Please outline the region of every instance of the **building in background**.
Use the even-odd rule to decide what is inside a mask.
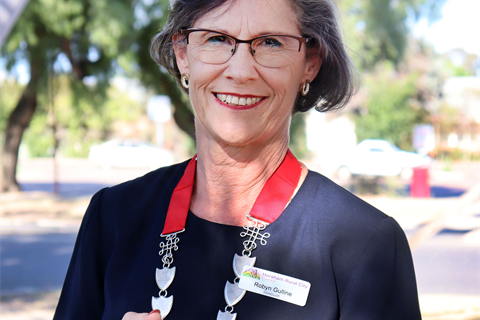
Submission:
[[[478,158],[480,155],[480,77],[476,76],[467,76],[463,77],[453,77],[446,79],[442,89],[443,96],[443,100],[438,109],[432,116],[432,123],[435,129],[437,154],[444,155],[448,154],[450,157],[459,160],[466,160]]]

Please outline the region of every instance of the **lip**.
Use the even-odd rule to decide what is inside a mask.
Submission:
[[[213,95],[216,101],[221,105],[230,109],[235,110],[246,110],[254,108],[263,102],[265,97],[261,96],[248,95],[244,95],[235,93],[223,92],[214,92]],[[225,103],[221,101],[217,98],[216,94],[224,94],[229,95],[236,96],[240,98],[261,98],[261,100],[255,104],[249,105],[242,105],[244,106],[238,105],[230,105]]]

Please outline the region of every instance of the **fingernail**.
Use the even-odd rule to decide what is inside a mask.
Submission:
[[[147,315],[150,315],[156,313],[160,314],[160,310],[156,309],[152,311]]]

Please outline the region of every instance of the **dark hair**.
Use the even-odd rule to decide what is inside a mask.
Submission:
[[[299,93],[292,112],[305,112],[314,107],[321,112],[341,108],[348,102],[355,92],[356,87],[354,81],[355,69],[344,47],[336,13],[336,9],[331,0],[289,0],[296,15],[302,36],[314,39],[308,42],[308,47],[319,53],[322,63],[321,69],[311,84],[309,93],[304,97]],[[180,76],[173,47],[173,36],[179,33],[179,29],[191,27],[197,19],[214,9],[232,0],[171,0],[172,6],[167,22],[162,31],[156,34],[151,42],[150,53],[154,61],[159,65],[167,69],[170,74],[174,76],[180,86]]]

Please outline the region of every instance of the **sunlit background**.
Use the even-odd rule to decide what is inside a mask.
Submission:
[[[186,160],[195,153],[193,114],[188,101],[167,73],[151,61],[148,50],[150,40],[167,18],[169,0],[0,0],[0,146],[2,150],[0,249],[0,318],[5,319],[52,319],[79,225],[90,197],[101,188],[140,176],[159,167]],[[309,168],[327,176],[396,219],[404,229],[409,239],[416,269],[423,319],[480,319],[480,82],[480,0],[337,0],[348,51],[358,70],[359,91],[345,109],[332,113],[310,112],[293,117],[291,132],[291,149]]]

